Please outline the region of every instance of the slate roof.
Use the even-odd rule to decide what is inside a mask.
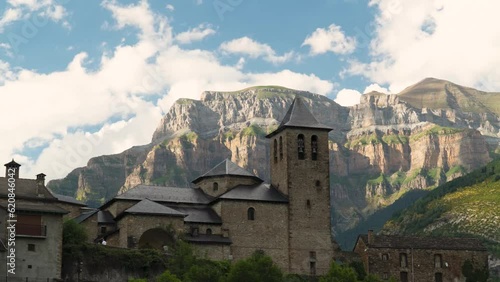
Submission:
[[[267,202],[271,202],[288,203],[288,199],[280,192],[269,184],[265,183],[259,183],[261,184],[249,185],[239,185],[221,195],[218,199],[237,200],[262,201]]]
[[[184,218],[184,222],[191,223],[199,223],[218,224],[222,224],[222,220],[214,210],[209,207],[174,207],[174,209],[188,215]]]
[[[38,190],[39,194],[44,195],[41,197],[38,196],[37,191],[38,185],[35,179],[27,179],[19,178],[15,180],[15,191],[16,197],[36,198],[40,200],[47,199],[52,200],[56,200],[56,196],[55,198],[46,187],[42,187]],[[0,197],[7,197],[9,192],[8,190],[9,186],[8,185],[7,178],[3,177],[0,177]]]
[[[213,235],[202,234],[200,234],[196,236],[187,235],[183,238],[188,242],[192,243],[205,244],[230,244],[232,243],[231,239],[226,237],[222,237],[221,235],[217,235],[211,234]]]
[[[98,211],[98,223],[107,224],[114,224],[115,222],[113,218],[113,216],[109,211],[105,210],[106,211]]]
[[[95,214],[99,212],[99,210],[95,209],[96,210],[91,210],[83,213],[72,219],[76,221],[74,222],[80,223],[84,221],[89,218]]]
[[[252,173],[239,166],[230,160],[226,159],[218,164],[213,168],[206,173],[191,182],[196,183],[203,179],[203,178],[219,176],[223,176],[230,175],[228,176],[250,177],[260,179]]]
[[[160,215],[164,215],[184,217],[185,214],[171,208],[147,199],[145,199],[124,211],[124,213],[135,214]]]
[[[359,235],[358,240],[362,240],[368,247],[373,248],[409,249],[425,249],[448,250],[469,250],[486,251],[486,249],[479,239],[471,238],[459,238],[437,237],[422,237],[406,236],[384,235],[373,235],[373,241],[371,244],[367,244],[368,240],[368,234]]]
[[[148,199],[156,202],[183,203],[190,204],[207,204],[212,201],[212,197],[205,194],[201,189],[189,188],[168,187],[154,186],[143,185],[139,185],[119,195],[113,199],[138,200]]]
[[[58,201],[67,203],[72,204],[83,206],[87,206],[86,204],[70,196],[63,195],[57,194],[52,192],[52,195],[57,198]]]
[[[17,201],[15,206],[16,212],[33,212],[37,213],[58,214],[65,214],[69,213],[69,212],[62,208],[61,208],[54,204],[46,203],[41,204],[29,203],[22,203],[18,201]],[[7,209],[7,203],[1,203],[0,207]]]
[[[280,132],[285,128],[288,127],[311,128],[328,130],[329,132],[332,128],[323,124],[319,123],[312,113],[309,110],[301,98],[296,97],[292,103],[285,116],[280,124],[276,130],[266,136],[268,138],[269,138]]]

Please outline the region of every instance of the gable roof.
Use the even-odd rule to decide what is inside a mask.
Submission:
[[[218,214],[210,207],[173,207],[178,211],[187,215],[184,219],[184,222],[191,223],[199,223],[218,224],[222,224],[222,221]]]
[[[288,199],[279,191],[269,184],[265,183],[259,183],[261,184],[249,185],[239,185],[230,190],[218,197],[218,199],[233,200],[261,201],[265,202],[269,202],[288,203]]]
[[[52,194],[58,201],[66,203],[78,205],[83,206],[87,206],[86,204],[70,196],[63,195],[57,194],[52,192]]]
[[[82,213],[73,219],[75,222],[80,223],[81,223],[91,217],[95,214],[99,212],[98,208],[93,210],[87,211]]]
[[[113,216],[108,210],[102,211],[100,210],[98,213],[98,223],[109,224],[114,224],[115,222],[113,218]]]
[[[138,185],[133,188],[117,196],[112,199],[137,200],[150,199],[151,201],[160,202],[178,203],[195,204],[207,204],[211,202],[213,198],[204,193],[201,189],[156,186],[142,185]]]
[[[309,110],[301,98],[296,97],[289,108],[282,121],[276,130],[266,136],[268,138],[273,136],[280,132],[285,128],[290,127],[306,128],[310,128],[326,130],[330,131],[332,128],[322,124],[318,122],[314,116]]]
[[[16,197],[33,198],[41,201],[46,200],[57,200],[48,189],[44,186],[38,186],[36,179],[27,179],[19,178],[15,180],[15,191]],[[8,182],[6,177],[0,177],[0,197],[7,197],[9,192],[8,189]]]
[[[39,203],[41,204],[35,203],[23,203],[18,201],[15,206],[16,212],[42,213],[45,214],[61,214],[61,215],[69,213],[69,212],[62,208],[54,204],[50,203]],[[1,203],[0,207],[7,209],[8,203]]]
[[[358,241],[362,240],[368,248],[374,248],[408,249],[425,249],[448,250],[471,250],[486,251],[486,249],[482,243],[481,240],[473,238],[462,238],[440,237],[433,237],[429,236],[425,237],[389,235],[373,235],[373,243],[368,243],[368,234],[363,234],[358,236]]]
[[[229,176],[250,177],[255,178],[261,180],[252,173],[239,166],[230,160],[226,158],[225,160],[218,164],[206,173],[191,182],[196,183],[205,178],[211,177],[222,176]]]
[[[159,215],[164,215],[184,217],[185,214],[173,209],[158,203],[152,201],[147,199],[145,199],[124,211],[124,213],[132,214],[136,214]]]

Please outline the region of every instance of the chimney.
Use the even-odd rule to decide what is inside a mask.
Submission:
[[[40,187],[45,187],[45,176],[47,176],[43,173],[41,173],[36,175],[36,181],[37,185],[40,189]]]
[[[368,230],[368,244],[373,244],[374,239],[373,230]]]
[[[13,158],[12,161],[4,165],[5,167],[6,165],[6,173],[5,177],[8,178],[12,177],[16,179],[19,179],[19,168],[21,165],[15,162]]]

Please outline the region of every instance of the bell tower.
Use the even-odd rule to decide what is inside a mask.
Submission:
[[[289,272],[310,275],[317,275],[326,274],[333,258],[333,253],[335,244],[331,235],[331,218],[330,199],[328,134],[331,128],[318,122],[301,98],[295,98],[278,128],[267,136],[270,140],[271,148],[271,184],[288,197],[289,201],[288,224],[288,236],[289,248],[288,252],[289,266]]]

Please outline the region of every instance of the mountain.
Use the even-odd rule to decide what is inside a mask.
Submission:
[[[86,167],[77,168],[63,179],[49,182],[48,186],[57,193],[74,196],[95,206],[109,199],[119,192],[123,192],[138,184],[189,186],[191,181],[226,158],[249,170],[265,180],[269,181],[269,145],[264,136],[276,128],[296,94],[301,96],[321,123],[335,129],[330,133],[332,202],[335,232],[342,232],[354,227],[360,222],[381,209],[388,207],[407,192],[416,189],[430,189],[462,175],[489,162],[499,143],[498,115],[494,112],[469,112],[463,107],[452,108],[450,103],[443,108],[420,107],[411,104],[407,97],[422,101],[427,92],[417,92],[411,95],[409,91],[428,88],[429,80],[427,79],[395,96],[374,92],[362,96],[361,103],[352,107],[343,107],[321,95],[275,86],[259,86],[232,92],[205,91],[199,100],[179,99],[159,123],[150,144],[134,147],[119,154],[103,156],[90,159]],[[452,83],[441,81],[440,85],[445,88]],[[469,88],[457,87],[458,91],[466,90],[472,92]],[[495,94],[485,93],[490,96],[496,98]]]
[[[399,234],[449,236],[471,236],[483,238],[494,253],[500,258],[500,160],[495,160],[489,164],[466,175],[455,179],[435,189],[406,209],[402,212],[397,214],[385,224],[382,232],[386,234]]]

